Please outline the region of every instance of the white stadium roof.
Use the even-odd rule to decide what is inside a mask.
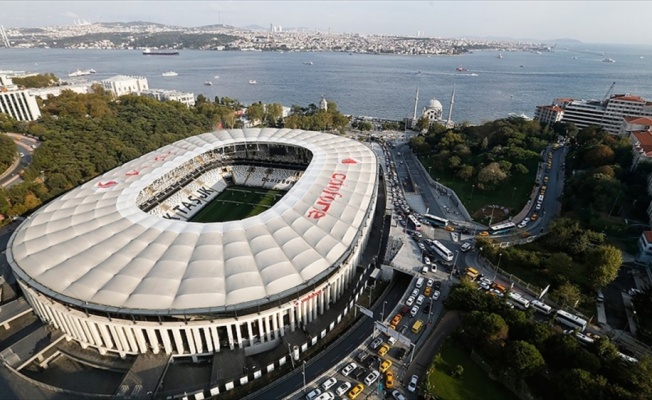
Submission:
[[[31,287],[60,301],[93,309],[126,313],[173,314],[192,312],[212,312],[249,307],[272,300],[285,298],[324,278],[347,254],[362,227],[376,190],[377,164],[374,153],[363,144],[338,136],[309,131],[265,128],[211,132],[179,141],[118,167],[50,202],[27,219],[13,235],[8,248],[8,258],[16,274]],[[165,219],[147,214],[136,205],[136,195],[158,178],[206,151],[235,144],[252,144],[256,142],[304,147],[313,152],[313,158],[302,177],[279,202],[263,213],[243,220],[220,223],[196,223]],[[323,218],[314,218],[312,213],[332,178],[342,196],[335,196]]]

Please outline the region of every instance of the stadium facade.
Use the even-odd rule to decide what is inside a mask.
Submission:
[[[299,329],[315,319],[340,298],[352,280],[370,233],[379,183],[378,164],[374,153],[367,146],[343,137],[311,131],[266,128],[211,132],[179,141],[120,166],[50,202],[24,221],[11,237],[6,255],[26,298],[40,318],[85,347],[94,347],[101,353],[115,352],[121,355],[152,352],[183,356],[209,354],[225,349],[245,348],[250,354],[274,347],[288,331]],[[191,216],[231,184],[288,190],[283,197],[266,211],[243,220],[207,223],[190,222]]]

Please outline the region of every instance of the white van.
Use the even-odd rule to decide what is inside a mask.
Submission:
[[[423,277],[419,277],[416,283],[416,288],[420,289],[423,285],[424,281],[424,279]]]

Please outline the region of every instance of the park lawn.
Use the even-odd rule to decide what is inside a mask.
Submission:
[[[512,215],[518,213],[526,204],[535,182],[535,177],[537,169],[537,160],[533,160],[526,165],[530,171],[526,174],[516,174],[509,181],[502,184],[500,189],[489,192],[480,190],[473,187],[475,180],[464,181],[456,177],[451,171],[433,170],[430,171],[433,179],[455,191],[457,195],[471,215],[472,214],[486,205],[498,205],[506,207],[512,210]],[[423,157],[420,162],[428,169],[429,162],[428,158]]]
[[[490,400],[507,399],[511,400],[516,399],[503,385],[490,379],[486,373],[472,360],[468,351],[458,342],[452,339],[447,339],[439,352],[430,368],[434,370],[429,377],[437,399],[446,400],[454,400],[481,399]],[[458,364],[463,366],[464,370],[461,378],[453,378],[449,372]]]

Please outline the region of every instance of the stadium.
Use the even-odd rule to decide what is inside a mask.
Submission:
[[[12,236],[7,247],[7,258],[23,293],[39,318],[83,346],[120,354],[166,353],[176,356],[192,356],[242,348],[254,353],[274,345],[289,331],[299,329],[315,319],[340,298],[353,279],[357,265],[369,237],[377,198],[379,174],[375,155],[367,146],[343,137],[311,131],[266,128],[215,131],[175,142],[112,170],[50,202],[24,221]]]

